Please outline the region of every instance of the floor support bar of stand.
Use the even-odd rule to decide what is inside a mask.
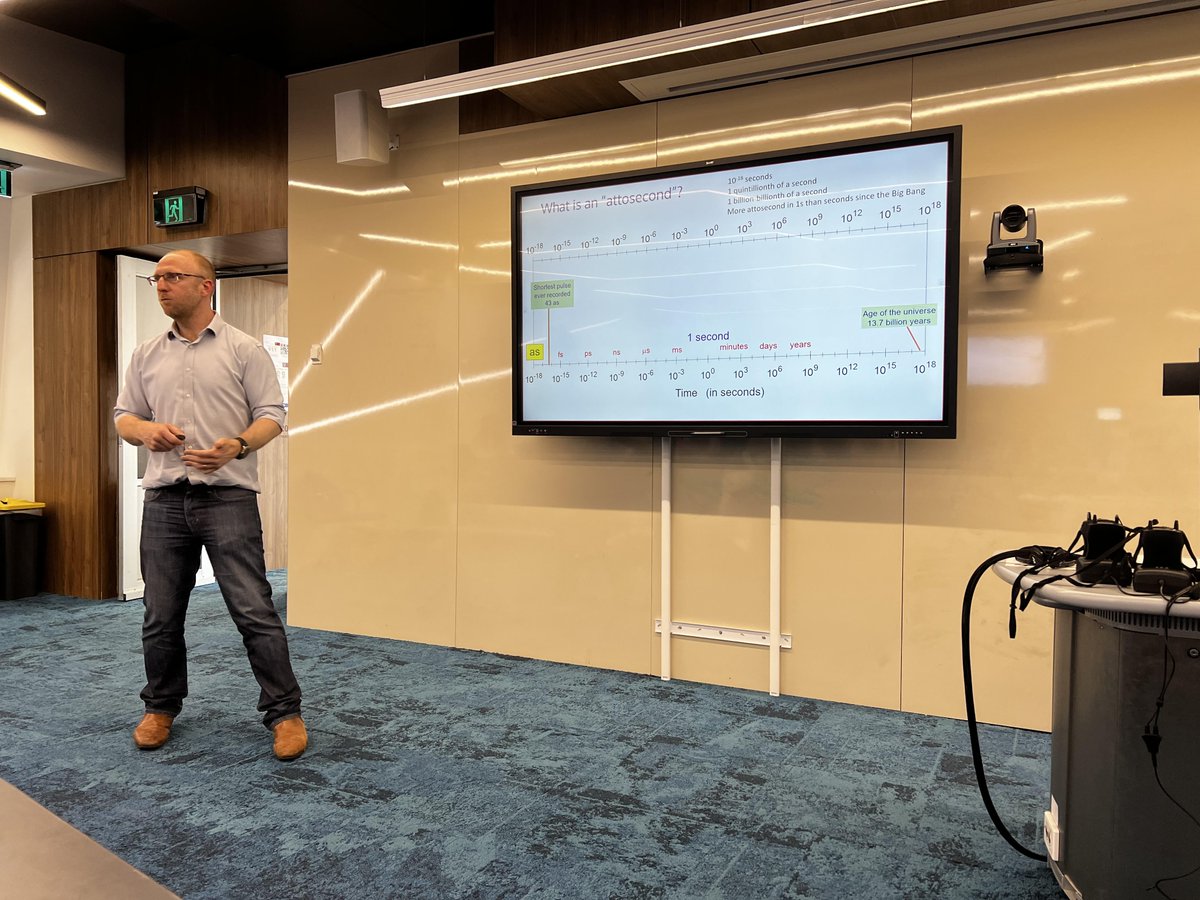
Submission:
[[[661,606],[661,622],[671,622],[671,465],[671,441],[669,437],[661,439],[661,502],[660,525],[661,541],[660,560],[661,582],[660,598]],[[671,628],[663,628],[661,635],[661,655],[660,676],[663,681],[671,681]]]
[[[769,692],[771,696],[780,696],[781,602],[781,438],[771,438],[770,513],[770,571]]]

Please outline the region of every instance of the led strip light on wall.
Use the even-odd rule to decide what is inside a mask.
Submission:
[[[45,101],[22,86],[6,75],[0,72],[0,96],[30,113],[44,117],[47,113]]]

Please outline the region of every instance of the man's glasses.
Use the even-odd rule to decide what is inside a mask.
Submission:
[[[185,273],[176,273],[172,272],[161,275],[156,275],[146,276],[146,280],[152,285],[156,285],[160,280],[164,280],[170,284],[178,284],[183,278],[192,277],[204,279],[208,277],[204,275]]]

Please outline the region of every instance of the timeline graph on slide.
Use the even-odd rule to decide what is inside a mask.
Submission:
[[[522,376],[527,408],[547,417],[614,417],[636,410],[648,418],[677,418],[680,404],[702,403],[704,414],[776,419],[782,403],[803,404],[805,416],[835,420],[848,415],[920,419],[940,416],[941,380],[937,375],[945,340],[946,183],[914,147],[897,158],[853,167],[835,158],[792,170],[786,164],[748,171],[716,172],[675,184],[669,177],[611,189],[602,187],[541,196],[521,209]]]

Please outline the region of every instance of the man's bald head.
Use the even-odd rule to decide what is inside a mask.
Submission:
[[[182,271],[187,271],[197,275],[202,275],[207,279],[215,282],[216,278],[215,270],[209,259],[201,254],[194,251],[181,249],[171,251],[162,257],[160,264],[169,260],[179,265]]]

